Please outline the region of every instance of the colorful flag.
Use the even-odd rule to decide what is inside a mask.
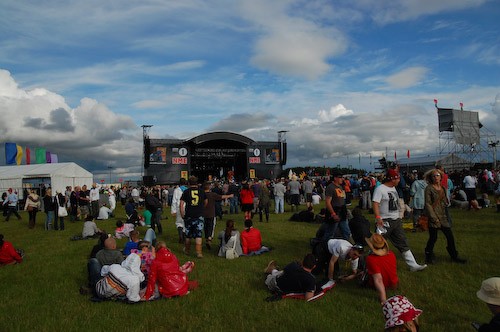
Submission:
[[[51,163],[58,163],[58,158],[57,154],[55,154],[51,153],[50,156]]]
[[[5,152],[6,164],[9,165],[15,165],[16,163],[16,158],[18,150],[17,148],[17,144],[8,142],[9,143],[5,143]]]
[[[23,150],[22,147],[16,144],[17,153],[16,156],[16,163],[17,165],[21,165],[22,161],[23,154]]]
[[[51,153],[48,151],[46,151],[46,163],[51,163]]]
[[[42,164],[46,163],[46,149],[44,148],[36,148],[35,151],[36,163],[38,164]]]
[[[30,148],[26,147],[26,164],[29,165],[31,164],[31,155],[30,155],[31,153]]]
[[[409,160],[410,156],[410,150],[407,150],[407,157]]]

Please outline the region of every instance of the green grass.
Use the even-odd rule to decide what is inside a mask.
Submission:
[[[309,250],[309,239],[315,235],[318,225],[285,221],[291,214],[271,215],[271,223],[254,222],[263,234],[264,244],[275,248],[270,253],[254,257],[242,257],[231,261],[220,258],[205,250],[203,259],[189,258],[197,263],[189,278],[199,281],[199,287],[186,297],[130,305],[116,302],[94,303],[77,291],[86,281],[86,264],[89,253],[96,240],[68,241],[71,236],[81,232],[82,222],[72,223],[66,221],[66,231],[47,231],[43,229],[44,214],[39,212],[36,229],[30,231],[27,226],[27,214],[22,212],[23,220],[19,222],[14,217],[8,222],[0,221],[0,232],[17,247],[25,249],[26,257],[22,264],[0,268],[0,331],[144,331],[148,330],[221,331],[231,329],[235,331],[289,330],[312,331],[383,331],[384,318],[374,290],[361,288],[354,283],[340,284],[319,301],[308,303],[292,299],[269,303],[263,300],[269,295],[263,282],[263,270],[270,259],[275,259],[282,266],[293,260],[300,260]],[[474,212],[452,209],[454,234],[460,255],[470,260],[466,265],[451,264],[447,255],[444,236],[440,234],[435,249],[437,262],[422,272],[410,273],[398,253],[398,271],[401,287],[388,295],[404,294],[419,308],[425,310],[420,320],[424,331],[471,331],[470,321],[489,321],[490,314],[486,306],[475,295],[483,279],[492,276],[499,276],[498,263],[500,248],[500,215],[492,208]],[[177,255],[181,263],[187,260],[178,243],[173,219],[166,209],[163,216],[169,216],[169,220],[162,220],[165,233],[162,238]],[[423,262],[423,253],[428,233],[407,233],[412,250],[419,262]],[[110,232],[114,229],[115,218],[107,221],[98,221],[98,226]],[[235,216],[239,230],[243,228],[243,214]],[[118,204],[118,217],[124,217],[123,208]],[[217,224],[217,231],[223,230],[225,221]],[[117,242],[123,248],[124,239]]]

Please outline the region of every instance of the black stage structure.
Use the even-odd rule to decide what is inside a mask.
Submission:
[[[258,142],[242,135],[230,132],[213,132],[200,135],[190,139],[152,139],[145,133],[144,138],[144,184],[146,185],[178,183],[181,177],[187,178],[192,175],[197,176],[200,181],[227,178],[233,176],[237,181],[248,178],[262,178],[273,179],[280,176],[286,161],[287,150],[286,141],[281,134],[276,142]]]

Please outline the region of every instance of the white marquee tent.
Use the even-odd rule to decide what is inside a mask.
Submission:
[[[42,164],[11,166],[0,166],[0,192],[7,191],[8,188],[12,188],[22,195],[23,189],[42,185],[53,188],[53,193],[57,191],[65,192],[66,186],[72,186],[72,187],[85,185],[90,186],[93,181],[93,175],[89,172],[75,163],[70,162],[68,163]]]

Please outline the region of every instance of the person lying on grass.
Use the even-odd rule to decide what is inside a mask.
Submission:
[[[304,300],[308,301],[310,299],[314,296],[316,285],[315,277],[311,272],[316,265],[317,261],[316,257],[312,254],[307,254],[304,258],[301,265],[297,262],[293,262],[285,266],[283,270],[278,270],[275,260],[270,261],[265,271],[267,275],[265,282],[266,285],[270,291],[278,295],[277,299],[281,299],[282,296],[291,293],[304,293]]]

